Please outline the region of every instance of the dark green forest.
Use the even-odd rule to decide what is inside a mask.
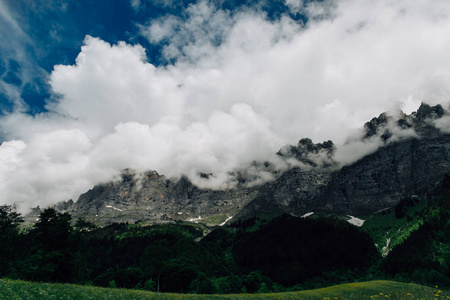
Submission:
[[[413,217],[421,220],[420,227],[386,256],[382,257],[369,235],[363,230],[335,217],[301,218],[285,215],[269,220],[262,220],[257,217],[238,221],[225,227],[209,228],[195,224],[183,223],[142,226],[138,224],[114,224],[101,228],[82,219],[74,220],[68,213],[61,213],[51,208],[42,211],[37,222],[30,227],[22,226],[22,217],[9,206],[0,206],[0,277],[35,281],[72,283],[110,287],[122,287],[164,292],[191,293],[249,293],[290,291],[315,288],[341,283],[380,279],[389,279],[450,287],[450,180],[447,175],[443,182],[427,194],[427,205]],[[399,201],[396,217],[405,219],[409,215],[403,211],[409,201]]]

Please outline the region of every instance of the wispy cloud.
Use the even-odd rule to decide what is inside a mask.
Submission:
[[[23,98],[23,95],[32,92],[39,94],[46,94],[47,84],[49,74],[40,64],[39,60],[47,55],[54,41],[62,38],[57,35],[55,28],[58,24],[52,24],[48,17],[49,12],[56,13],[63,12],[66,8],[65,0],[51,0],[43,2],[39,2],[23,0],[17,1],[4,1],[0,2],[0,33],[2,37],[0,41],[0,95],[3,101],[10,102],[0,104],[0,113],[15,111],[27,112],[30,107]],[[41,27],[42,22],[47,22],[48,24],[45,29],[45,37],[36,38],[35,32]],[[39,26],[35,26],[30,20],[39,20]]]
[[[4,2],[0,2],[0,33],[2,37],[0,41],[0,51],[2,54],[0,63],[3,67],[0,76],[0,94],[6,95],[4,99],[12,102],[14,110],[23,111],[25,105],[20,96],[21,88],[30,81],[30,73],[34,68],[25,48],[32,42],[30,38],[23,30],[7,6]],[[5,110],[7,106],[1,105],[0,109]]]

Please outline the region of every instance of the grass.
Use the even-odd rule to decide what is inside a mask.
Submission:
[[[392,281],[374,281],[339,285],[320,289],[296,292],[265,294],[214,295],[174,294],[158,293],[135,290],[105,288],[67,284],[61,284],[39,283],[5,279],[0,279],[0,299],[7,299],[23,300],[44,299],[67,300],[84,299],[100,300],[105,299],[165,299],[169,300],[176,299],[228,299],[232,300],[247,299],[321,299],[325,300],[346,299],[450,299],[450,294],[446,291],[442,291],[437,288],[426,287],[414,284],[401,283]]]

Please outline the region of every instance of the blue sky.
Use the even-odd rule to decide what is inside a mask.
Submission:
[[[271,174],[257,168],[253,161],[270,161],[280,172],[289,167],[274,154],[282,147],[307,136],[317,142],[332,139],[337,147],[336,159],[342,164],[347,164],[377,149],[381,144],[379,136],[363,143],[359,139],[363,123],[385,111],[397,117],[401,110],[410,114],[423,102],[448,106],[450,86],[450,2],[446,0],[339,0],[308,1],[304,0],[194,1],[152,0],[41,0],[0,0],[0,191],[4,203],[15,203],[23,211],[37,205],[43,206],[63,200],[75,199],[96,184],[116,179],[124,168],[133,168],[140,173],[154,169],[170,178],[186,176],[197,186],[220,189],[236,186],[235,171],[244,168],[256,184],[272,179]],[[412,136],[414,132],[400,131],[397,138]],[[201,173],[215,174],[208,179],[201,177]]]
[[[86,35],[97,37],[112,44],[122,41],[132,44],[138,43],[144,47],[150,62],[156,65],[169,63],[161,55],[161,44],[152,44],[139,33],[139,25],[148,24],[151,20],[168,15],[175,16],[183,19],[187,18],[186,9],[190,5],[195,5],[196,0],[180,1],[159,0],[155,1],[105,0],[86,0],[76,1],[54,0],[50,1],[6,0],[1,3],[2,12],[5,17],[1,20],[3,24],[2,36],[10,36],[2,43],[1,53],[2,57],[0,68],[2,81],[18,89],[21,98],[28,106],[28,113],[33,114],[45,111],[45,101],[52,97],[51,89],[47,82],[47,77],[53,69],[54,65],[63,64],[73,64],[75,59],[79,52]],[[246,9],[255,10],[265,13],[268,19],[276,19],[285,14],[299,21],[306,21],[305,16],[298,13],[291,13],[288,7],[284,1],[215,1],[216,8],[233,12]],[[9,111],[13,109],[9,94],[3,90],[1,94],[2,110]],[[14,42],[8,42],[11,38]]]
[[[4,19],[3,35],[11,35],[10,39],[16,39],[15,43],[9,43],[5,41],[2,45],[2,80],[20,89],[22,99],[29,105],[30,113],[38,112],[44,110],[45,100],[52,95],[45,78],[53,70],[53,66],[59,64],[73,64],[75,59],[79,52],[85,36],[89,35],[99,37],[111,43],[126,41],[134,43],[139,41],[136,24],[147,20],[146,14],[135,11],[129,1],[110,1],[106,0],[90,1],[39,1],[15,0],[13,1],[4,1],[2,5],[2,12],[11,18],[10,20]],[[160,5],[155,5],[155,10],[163,14],[167,9]],[[12,109],[7,103],[3,109]],[[151,51],[147,43],[146,47]]]
[[[55,64],[71,64],[78,54],[85,35],[101,36],[105,39],[113,43],[126,38],[133,25],[132,20],[133,10],[126,1],[116,1],[113,6],[110,1],[20,1],[2,1],[2,36],[8,37],[1,45],[2,80],[18,88],[21,97],[29,106],[29,112],[34,113],[44,110],[45,100],[50,97],[51,92],[47,82],[47,78]],[[6,92],[2,91],[3,101],[2,108],[10,111],[12,108]]]

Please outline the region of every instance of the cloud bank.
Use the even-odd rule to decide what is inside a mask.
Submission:
[[[233,14],[204,0],[189,6],[186,21],[170,15],[138,25],[142,35],[151,43],[163,46],[163,54],[168,64],[158,67],[149,62],[143,47],[122,42],[112,45],[96,37],[87,36],[74,65],[57,65],[51,74],[49,83],[55,96],[47,102],[48,112],[32,116],[16,110],[0,118],[0,131],[4,141],[0,147],[0,187],[3,203],[17,203],[22,211],[36,205],[46,205],[63,200],[74,199],[98,183],[112,180],[126,167],[140,171],[155,170],[169,177],[185,175],[201,187],[223,188],[234,185],[230,173],[253,162],[268,160],[279,165],[275,153],[286,144],[295,144],[301,137],[310,137],[316,142],[332,139],[339,148],[350,134],[368,120],[386,110],[402,109],[408,113],[418,108],[421,101],[433,104],[449,100],[450,90],[450,2],[443,0],[430,1],[348,0],[305,4],[301,1],[286,1],[294,13],[301,11],[310,18],[306,24],[298,23],[286,15],[277,20],[269,20],[263,12],[246,9]],[[207,179],[201,177],[199,173],[214,174]],[[139,1],[132,1],[132,5],[139,6]],[[341,160],[348,163],[348,154]]]

